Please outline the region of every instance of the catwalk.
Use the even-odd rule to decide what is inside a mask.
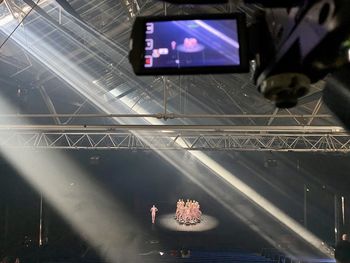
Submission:
[[[197,224],[193,225],[179,224],[174,218],[174,214],[167,214],[165,215],[159,216],[159,222],[162,227],[169,229],[173,231],[190,232],[198,232],[207,231],[215,228],[218,224],[218,220],[211,216],[203,214],[201,217],[201,222]]]

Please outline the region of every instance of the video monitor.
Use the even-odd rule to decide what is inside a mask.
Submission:
[[[244,16],[239,14],[231,14],[229,15],[222,15],[167,17],[142,17],[136,19],[133,30],[131,40],[131,50],[129,58],[136,74],[141,75],[197,74],[216,73],[222,73],[249,72]]]

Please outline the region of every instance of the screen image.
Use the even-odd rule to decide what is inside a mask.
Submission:
[[[146,23],[145,42],[145,68],[173,68],[196,67],[229,66],[240,66],[239,45],[237,23],[236,19],[223,19],[215,20],[211,20],[192,20],[164,21],[150,22]]]

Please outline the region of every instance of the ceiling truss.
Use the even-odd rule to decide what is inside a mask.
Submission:
[[[260,151],[295,152],[339,152],[346,153],[350,152],[350,138],[349,134],[318,134],[314,133],[310,134],[293,133],[255,134],[231,132],[215,133],[206,132],[202,133],[194,132],[173,132],[169,131],[157,132],[133,132],[129,131],[107,132],[46,132],[42,131],[36,132],[26,131],[10,132],[2,131],[0,134],[0,146],[5,147],[17,148],[44,149],[66,149],[70,150],[79,149],[142,150],[158,149],[163,150],[180,150],[178,149],[209,151],[218,150],[230,151],[228,150],[241,151]]]

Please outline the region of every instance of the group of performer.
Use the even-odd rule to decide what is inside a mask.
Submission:
[[[177,206],[175,216],[176,221],[177,221],[181,224],[191,225],[195,224],[200,223],[201,219],[202,212],[200,210],[200,206],[198,202],[194,200],[189,200],[185,201],[181,199],[179,199],[177,203]]]

